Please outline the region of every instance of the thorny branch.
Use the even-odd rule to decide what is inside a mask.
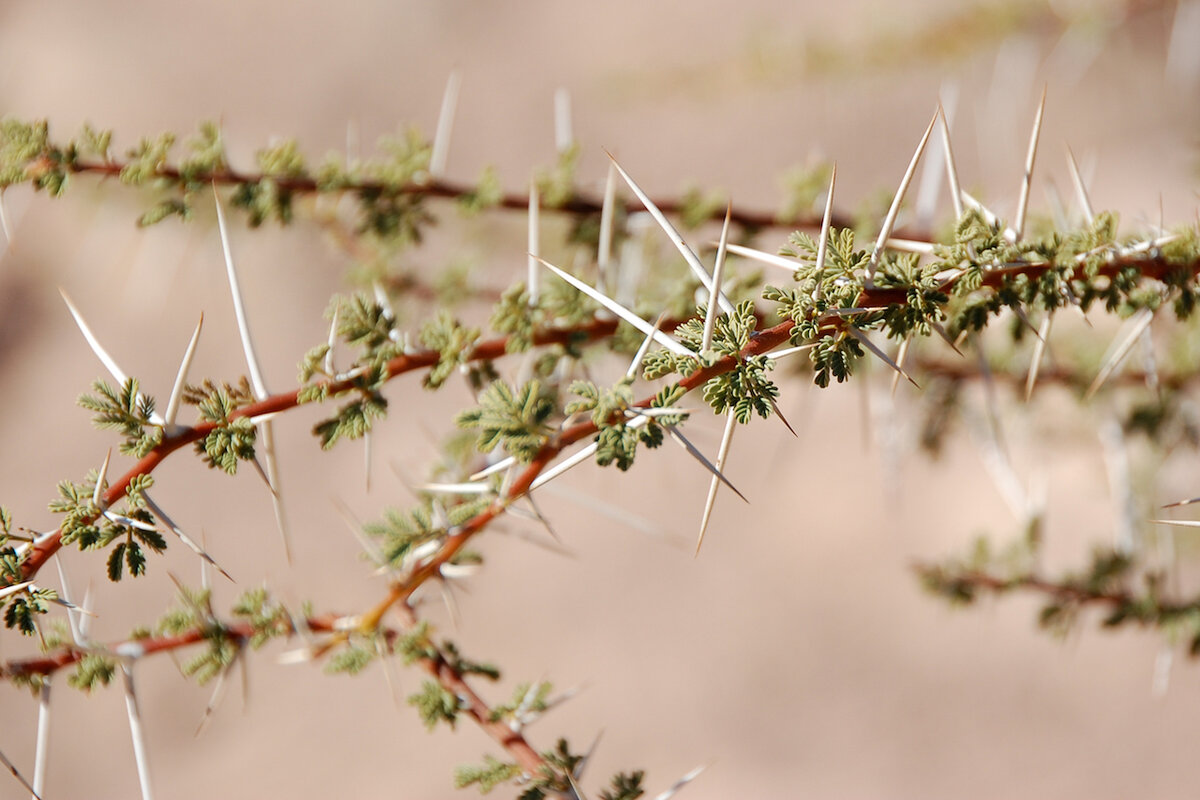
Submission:
[[[0,678],[17,679],[50,675],[59,670],[76,664],[92,653],[108,654],[136,652],[141,656],[171,651],[211,641],[215,632],[222,640],[243,648],[257,632],[252,622],[218,622],[213,619],[207,627],[195,627],[179,634],[152,636],[92,647],[68,647],[45,655],[0,662]],[[528,775],[538,775],[547,764],[529,743],[520,730],[494,718],[492,710],[448,659],[438,651],[436,655],[416,659],[420,667],[461,702],[460,711],[469,715],[483,731],[512,756]],[[324,652],[346,637],[348,630],[354,629],[353,618],[327,613],[307,617],[297,625],[289,623],[288,636],[304,632],[331,634],[331,639],[320,647]],[[412,607],[406,603],[398,606],[398,614],[408,631],[416,629],[419,622]],[[370,632],[383,637],[390,649],[403,633],[397,629],[381,626]]]
[[[154,170],[154,177],[173,183],[191,182],[235,187],[254,186],[269,180],[284,193],[310,195],[326,191],[317,179],[307,176],[291,177],[242,172],[229,168],[191,173],[185,176],[177,166],[163,163]],[[363,192],[458,200],[471,196],[478,189],[474,185],[427,176],[398,187],[389,182],[372,179],[357,179],[350,185],[339,187],[340,193]],[[813,211],[786,218],[774,213],[753,209],[733,208],[730,220],[741,227],[754,230],[771,229],[819,228],[823,217]],[[602,198],[576,191],[563,202],[547,209],[577,216],[601,214],[603,206]],[[104,162],[80,160],[65,165],[69,172],[116,178],[128,164],[117,160]],[[503,192],[493,205],[498,208],[525,213],[529,207],[528,193]],[[674,197],[664,197],[654,201],[665,214],[679,215],[687,208],[685,201]],[[851,215],[836,211],[832,218],[836,227],[853,227],[856,221]],[[32,175],[56,167],[47,157],[30,164],[29,170]],[[639,202],[623,201],[624,212],[631,213],[643,210]],[[725,219],[724,207],[711,212],[708,218],[713,221]],[[917,235],[910,230],[907,235]]]

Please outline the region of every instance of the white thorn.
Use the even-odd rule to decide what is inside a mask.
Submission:
[[[642,203],[671,240],[703,287],[711,292],[713,288],[708,274],[696,254],[686,243],[677,230],[646,194],[608,152],[609,157],[619,173]],[[733,313],[733,307],[729,300],[722,293],[718,293],[718,299],[724,313]]]
[[[947,177],[956,220],[962,219],[963,211],[962,190],[953,154],[950,137],[949,124],[944,107],[941,116],[941,126],[947,173]]]
[[[794,273],[806,265],[797,260],[744,246],[730,243],[727,247],[727,251],[736,255],[785,270]]]
[[[1159,524],[1177,527],[1181,527],[1200,528],[1200,520],[1185,520],[1163,519],[1154,519],[1150,521],[1155,524]],[[1177,503],[1167,507],[1172,507],[1184,504],[1182,503]],[[1195,500],[1188,500],[1187,503],[1195,502]]]
[[[48,761],[50,716],[51,682],[49,676],[45,676],[38,692],[39,700],[39,709],[36,735],[32,792],[35,797],[41,797],[44,790],[46,767]]]
[[[616,199],[616,172],[614,163],[610,163],[607,175],[601,212],[598,251],[598,288],[602,290],[612,290],[608,278],[608,271],[612,257],[613,223]]]
[[[132,663],[123,660],[120,666],[132,741],[143,800],[152,800],[153,794],[151,786],[146,740],[136,694],[132,672]]]
[[[33,586],[33,581],[25,581],[0,588],[0,599],[22,592]]]
[[[1067,150],[1068,162],[1077,200],[1089,226],[1094,223],[1094,213],[1086,187],[1082,178],[1075,157],[1068,145]]]
[[[329,375],[335,374],[334,354],[334,349],[337,339],[337,333],[340,311],[340,304],[335,304],[333,310],[328,338],[327,341],[328,348],[323,361],[323,365],[325,372]]]
[[[514,456],[508,456],[469,476],[467,480],[474,481],[480,480],[507,469],[517,462]]]
[[[1143,332],[1150,324],[1153,318],[1154,310],[1144,307],[1128,320],[1125,327],[1127,332],[1125,336],[1116,340],[1116,344],[1111,350],[1102,367],[1084,395],[1089,400],[1119,366]]]
[[[887,214],[867,267],[866,286],[869,288],[873,286],[873,278],[884,248],[888,239],[891,235],[905,195],[914,176],[917,165],[922,155],[939,113],[935,112],[911,160]]]
[[[933,254],[936,246],[934,242],[929,242],[906,239],[889,238],[886,243],[888,248],[898,250],[926,255]]]
[[[4,199],[4,190],[0,190],[0,229],[3,233],[5,241],[3,251],[6,252],[12,244],[12,232],[6,210]]]
[[[269,421],[258,423],[263,447],[264,458],[275,518],[284,549],[287,562],[292,563],[292,555],[288,522],[281,495],[277,460],[275,452],[273,429]]]
[[[691,770],[675,782],[672,786],[662,793],[657,796],[654,800],[669,800],[681,789],[701,774],[707,767],[707,765],[701,765]]]
[[[711,480],[703,511],[695,552],[698,556],[711,516],[720,482],[715,475]],[[720,470],[724,468],[725,460],[728,454],[736,424],[736,418],[732,409],[727,411],[726,422],[715,463],[716,468]]]
[[[530,485],[530,491],[537,489],[594,455],[599,446],[596,442],[592,442],[572,455],[540,474]]]
[[[705,457],[675,425],[663,425],[670,436],[696,460],[736,494],[739,498],[748,503],[748,499],[724,476],[722,472]]]
[[[916,381],[899,365],[893,360],[876,345],[861,331],[852,325],[846,325],[845,330],[866,347],[871,352],[893,369],[898,372],[917,388],[920,388]]]
[[[713,285],[710,291],[707,306],[707,311],[703,331],[701,353],[710,350],[717,312],[718,302],[717,293],[722,285],[732,208],[731,204],[728,204],[717,252],[712,281]]]
[[[538,261],[540,253],[539,217],[540,203],[538,190],[535,183],[531,183],[529,195],[528,216],[528,233],[527,286],[530,306],[536,306],[539,298],[539,278]]]
[[[814,290],[814,299],[819,299],[822,291],[821,281],[823,277],[828,248],[828,242],[830,233],[837,172],[837,166],[836,161],[832,166],[829,186],[827,192],[826,206],[824,212],[814,271],[817,286]]]
[[[68,621],[73,641],[77,647],[85,647],[86,643],[81,631],[79,615],[81,611],[74,606],[73,594],[69,586],[61,552],[55,555],[55,560],[59,575],[62,599],[71,604],[67,611]]]
[[[250,334],[248,321],[234,263],[224,214],[219,196],[214,185],[214,197],[219,231],[226,267],[227,277],[231,292],[234,309],[252,386],[257,400],[264,400],[269,393],[266,387]]]
[[[911,335],[903,339],[898,348],[895,361],[898,367],[903,368],[905,364],[907,356],[912,340]],[[891,383],[890,396],[894,398],[901,375],[900,371],[894,371]]]
[[[420,484],[414,487],[415,491],[433,493],[456,494],[487,494],[492,491],[491,487],[485,483],[473,482],[443,483],[429,482],[431,483]]]
[[[563,271],[541,258],[536,259],[565,281],[590,297],[612,312],[644,333],[654,335],[656,341],[668,349],[680,355],[695,356],[696,354],[673,338],[660,331],[655,331],[651,325],[628,309],[574,277]]]
[[[102,507],[102,498],[104,487],[111,458],[111,448],[110,448],[97,476],[96,483],[94,488],[92,501],[95,506]]]
[[[60,287],[59,291],[63,299],[90,348],[105,367],[113,378],[119,388],[125,384],[128,379],[127,374],[117,365],[115,361],[99,342],[76,306],[64,289]]]
[[[448,77],[439,114],[429,165],[429,175],[434,178],[442,178],[445,173],[451,136],[457,107],[461,76],[458,70],[453,70]]]
[[[655,339],[655,332],[659,331],[665,316],[665,312],[656,319],[653,327],[653,331],[646,336],[631,362],[626,372],[626,377],[634,377],[637,371],[640,367],[652,343]]]
[[[168,431],[174,426],[181,403],[183,391],[192,360],[198,343],[203,323],[203,313],[201,313],[198,323],[183,356],[164,415],[164,428]]]
[[[1013,242],[1020,241],[1023,235],[1028,207],[1033,171],[1036,158],[1043,118],[1047,87],[1044,87],[1036,114],[1026,158],[1023,178],[1013,228]]]
[[[568,150],[574,142],[574,137],[572,127],[571,98],[568,90],[560,87],[554,93],[554,109],[556,150],[561,154]]]
[[[205,562],[211,565],[230,581],[235,582],[226,570],[218,564],[206,550],[183,531],[171,518],[147,493],[143,491],[142,496],[152,514],[160,520],[180,541],[197,555]]]
[[[786,357],[790,355],[810,349],[814,347],[816,343],[809,343],[803,345],[777,350],[766,354],[765,357],[771,360],[775,360]]]
[[[1039,326],[1038,337],[1034,344],[1031,362],[1025,388],[1025,401],[1029,401],[1035,386],[1041,362],[1045,352],[1053,318],[1053,312],[1049,310]]]
[[[0,762],[5,766],[15,779],[19,781],[26,790],[31,792],[36,800],[42,800],[39,794],[29,782],[24,777],[8,757],[0,750]]]

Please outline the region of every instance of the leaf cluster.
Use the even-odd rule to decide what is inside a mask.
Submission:
[[[162,443],[163,427],[150,423],[156,403],[152,397],[140,394],[138,381],[131,376],[118,390],[100,379],[93,383],[94,394],[83,394],[78,399],[78,405],[95,413],[93,421],[99,429],[111,429],[119,431],[125,438],[120,447],[121,453],[141,458]]]
[[[546,386],[536,379],[514,388],[502,380],[493,381],[480,395],[478,407],[461,412],[456,420],[459,427],[479,430],[476,446],[481,453],[489,453],[501,446],[519,461],[525,463],[531,462],[546,442],[551,430],[548,421],[555,410],[555,403]]]
[[[110,580],[119,582],[126,569],[134,577],[144,575],[146,568],[145,548],[157,553],[163,552],[167,546],[166,540],[155,526],[155,519],[147,508],[142,493],[154,484],[150,475],[141,475],[129,483],[124,497],[116,507],[108,508],[102,507],[93,502],[99,473],[92,470],[82,484],[64,480],[58,484],[58,497],[49,503],[50,511],[64,515],[59,527],[63,545],[76,544],[81,550],[102,549],[113,545],[107,563],[107,573]]]

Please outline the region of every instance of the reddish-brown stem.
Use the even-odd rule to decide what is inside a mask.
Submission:
[[[444,688],[453,693],[459,700],[461,707],[483,731],[501,746],[513,757],[525,772],[532,776],[540,775],[546,762],[524,737],[520,730],[515,730],[502,720],[493,719],[492,710],[445,658],[420,658],[420,666]],[[399,615],[407,628],[412,629],[419,623],[414,611],[406,602],[397,606]]]
[[[1027,575],[1006,579],[981,571],[968,571],[955,574],[951,580],[978,589],[982,589],[997,593],[1019,589],[1024,589],[1052,597],[1055,601],[1067,602],[1077,605],[1092,605],[1121,606],[1132,602],[1133,598],[1127,591],[1092,591],[1067,583],[1059,583],[1034,575]],[[931,569],[918,564],[916,568],[919,573]]]
[[[597,433],[598,429],[593,421],[584,421],[560,431],[551,438],[512,482],[505,494],[477,515],[461,525],[445,541],[440,549],[413,571],[401,585],[406,598],[428,579],[438,574],[441,566],[449,562],[473,536],[484,528],[513,502],[528,493],[533,483],[551,461],[567,447]],[[794,324],[790,319],[770,328],[756,332],[751,341],[737,357],[728,356],[683,378],[679,383],[687,392],[702,385],[713,377],[733,370],[742,358],[767,352],[788,340]],[[637,402],[636,407],[646,408],[651,404],[653,396]]]
[[[561,432],[537,454],[506,495],[447,539],[442,551],[422,571],[408,593],[432,574],[428,569],[435,569],[455,554],[470,536],[483,527],[509,503],[523,495],[547,464],[565,447],[597,431],[589,422]],[[217,426],[213,423],[203,423],[168,439],[109,487],[104,494],[105,503],[111,504],[118,501],[136,476],[150,473],[167,455],[186,444],[200,440]],[[1185,269],[1194,274],[1200,270],[1200,260],[1185,265],[1171,264],[1158,255],[1138,253],[1111,258],[1100,267],[1100,274],[1111,275],[1128,266],[1137,266],[1146,277],[1161,278],[1169,271]],[[534,343],[540,345],[602,338],[616,332],[616,320],[597,319],[576,328],[543,330],[534,335]],[[60,530],[40,538],[30,549],[22,565],[23,579],[32,579],[41,567],[61,546]],[[299,405],[298,390],[279,394],[240,408],[231,415],[231,419],[277,413]],[[907,288],[871,288],[862,291],[856,305],[865,308],[882,308],[907,302]],[[440,356],[432,350],[397,356],[386,364],[389,378],[410,371],[434,366]],[[1048,264],[1015,264],[984,272],[984,285],[993,288],[1001,285],[1006,278],[1021,274],[1034,278],[1052,266]],[[759,331],[743,355],[765,352],[787,340],[793,323],[787,321],[770,329]],[[736,366],[736,359],[727,358],[690,376],[680,383],[689,391],[715,375],[730,371]],[[498,337],[477,344],[471,353],[470,360],[489,360],[499,358],[507,352],[507,337]],[[354,389],[354,379],[328,382],[327,388],[330,395]],[[827,330],[831,331],[845,322],[837,319]],[[944,288],[953,287],[953,279]]]
[[[108,487],[102,495],[105,505],[114,504],[122,498],[131,482],[139,475],[149,475],[169,455],[183,446],[201,440],[217,427],[216,423],[208,422],[188,428],[166,439]],[[566,342],[579,339],[592,340],[610,335],[617,329],[616,321],[598,319],[573,329],[555,329],[539,332],[534,337],[534,343],[540,345]],[[22,564],[23,580],[32,579],[40,569],[62,546],[60,529],[39,538],[30,548]],[[260,401],[243,406],[230,414],[230,420],[282,412],[300,405],[298,389],[268,397]],[[389,379],[410,371],[435,366],[440,355],[433,351],[421,351],[392,358],[386,365]],[[470,355],[472,361],[496,359],[506,354],[507,336],[479,342]],[[356,386],[353,378],[327,382],[326,387],[330,395],[351,390]]]
[[[460,199],[472,195],[478,187],[462,183],[432,178],[400,186],[379,180],[359,179],[333,190],[323,189],[315,179],[307,176],[293,177],[243,173],[227,168],[214,171],[202,171],[184,176],[178,167],[165,164],[155,170],[155,177],[180,184],[187,182],[201,185],[244,186],[270,181],[283,192],[299,194],[313,194],[323,191],[357,192],[417,195],[447,199]],[[730,221],[745,228],[755,229],[778,228],[819,228],[822,222],[821,215],[810,213],[785,219],[771,212],[747,209],[733,209]],[[578,192],[559,205],[548,209],[578,216],[600,214],[603,199]],[[74,173],[87,173],[116,178],[127,165],[119,161],[98,162],[79,160],[66,167]],[[510,211],[527,212],[529,207],[528,193],[505,192],[500,197],[495,206]],[[665,214],[680,215],[685,209],[685,204],[681,199],[664,197],[653,201]],[[832,224],[838,227],[854,227],[856,222],[851,216],[839,212],[834,214]],[[36,161],[30,167],[30,174],[48,171],[56,166],[47,159]],[[623,202],[626,213],[639,212],[644,208],[635,201]],[[713,212],[709,219],[720,222],[725,216],[724,208]],[[910,231],[903,235],[912,238],[915,232]]]
[[[182,648],[205,641],[209,632],[200,627],[177,634],[149,637],[115,643],[92,650],[75,648],[64,649],[48,655],[12,660],[0,665],[0,677],[15,678],[36,675],[48,675],[78,662],[92,652],[110,653],[122,651],[138,651],[145,655]],[[222,624],[222,632],[226,638],[239,641],[247,641],[255,632],[250,622]],[[318,632],[333,632],[338,615],[326,614],[307,618],[304,623],[307,629]]]
[[[445,689],[455,695],[463,705],[462,710],[488,735],[513,757],[525,772],[531,775],[538,775],[546,763],[519,731],[515,731],[503,721],[494,720],[492,709],[474,690],[459,672],[440,653],[435,657],[418,658],[419,665]],[[199,627],[177,634],[147,637],[112,644],[94,649],[68,648],[48,655],[13,660],[0,664],[0,678],[9,679],[51,674],[79,662],[90,653],[138,652],[139,656],[175,650],[204,642],[212,636],[212,631]],[[250,622],[220,623],[220,636],[243,646],[256,632]],[[308,631],[321,633],[338,633],[340,617],[334,613],[307,617],[303,624]],[[405,629],[412,630],[418,623],[415,613],[406,603],[398,607]],[[400,631],[378,627],[377,631],[391,643],[399,637]]]

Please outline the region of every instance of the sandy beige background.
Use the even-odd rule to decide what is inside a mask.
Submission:
[[[748,509],[723,497],[700,559],[689,550],[707,480],[692,461],[669,449],[641,458],[632,476],[580,468],[541,501],[575,558],[558,558],[513,536],[489,535],[479,543],[490,563],[459,595],[463,621],[454,637],[468,654],[498,661],[506,678],[488,697],[503,700],[516,682],[542,678],[587,690],[530,731],[538,747],[567,735],[578,749],[604,733],[585,785],[594,796],[615,769],[647,768],[654,793],[700,762],[711,766],[685,798],[1185,797],[1195,794],[1197,667],[1178,662],[1165,697],[1150,692],[1159,640],[1139,633],[1101,634],[1090,625],[1062,644],[1033,631],[1034,604],[1020,599],[957,613],[920,593],[910,562],[959,551],[979,532],[1010,536],[1016,525],[966,436],[936,462],[879,445],[889,406],[884,379],[877,389],[785,387],[784,409],[801,430],[795,441],[773,420],[738,434],[728,472],[754,501]],[[1036,94],[1050,85],[1040,175],[1066,188],[1063,141],[1094,165],[1093,201],[1141,218],[1191,219],[1196,181],[1197,85],[1163,77],[1172,9],[1119,18],[1100,15],[1065,39],[1045,11],[1034,29],[1000,41],[986,37],[951,60],[903,57],[894,68],[808,63],[820,44],[862,48],[937,23],[961,4],[744,2],[740,4],[376,2],[328,3],[8,2],[0,6],[0,110],[49,120],[64,135],[86,120],[117,130],[119,150],[144,135],[220,117],[237,166],[272,136],[297,136],[312,157],[345,146],[348,122],[364,146],[408,123],[432,130],[447,73],[460,69],[464,84],[448,172],[465,181],[492,163],[511,189],[553,158],[552,93],[570,89],[585,182],[600,183],[606,146],[655,194],[674,193],[690,182],[727,189],[739,205],[775,208],[781,171],[818,153],[838,161],[843,206],[896,183],[941,91],[958,87],[956,139],[963,178],[998,208],[1011,210]],[[135,230],[140,198],[80,180],[59,203],[18,189],[6,198],[18,235],[0,266],[0,498],[26,526],[48,529],[55,482],[98,465],[110,443],[72,402],[102,372],[72,324],[55,287],[70,291],[108,349],[162,398],[200,311],[206,326],[193,374],[230,378],[244,371],[211,220]],[[246,706],[234,685],[203,736],[192,736],[210,694],[179,678],[170,658],[147,659],[137,670],[158,797],[452,797],[451,769],[497,750],[471,726],[427,734],[409,707],[395,706],[379,666],[354,679],[275,664],[276,649],[250,658]],[[374,488],[364,493],[360,446],[322,455],[308,434],[311,410],[279,421],[286,497],[295,532],[296,565],[284,564],[266,494],[252,473],[230,479],[175,457],[157,473],[157,498],[246,586],[266,581],[287,599],[345,611],[364,608],[380,595],[333,505],[340,498],[365,520],[410,500],[390,463],[418,477],[433,453],[428,434],[449,428],[447,409],[468,402],[463,386],[430,397],[409,379],[390,387],[393,415],[376,437]],[[346,257],[306,224],[233,237],[270,387],[291,387],[299,355],[325,336],[324,305],[344,283]],[[1112,535],[1111,501],[1091,413],[1050,391],[1030,409],[1009,407],[1006,418],[1019,475],[1049,481],[1048,563],[1069,566]],[[122,697],[115,687],[88,699],[56,684],[48,798],[135,797],[137,784]],[[168,572],[195,583],[197,563],[176,546],[140,581],[107,586],[98,554],[66,554],[75,584],[93,576],[97,638],[116,638],[151,620],[174,594]],[[519,220],[444,225],[403,265],[429,271],[463,256],[480,262],[479,281],[503,286],[525,268]],[[0,688],[0,749],[29,771],[36,707],[25,694]],[[1164,500],[1195,493],[1200,477],[1190,452],[1179,456],[1154,491]],[[599,497],[667,533],[650,538],[577,501]],[[913,434],[915,393],[902,386],[895,414],[901,441]],[[698,442],[715,448],[718,423],[696,423]],[[420,676],[401,670],[399,692],[415,691]],[[431,601],[428,614],[448,631],[445,611]],[[226,607],[237,591],[222,583],[216,601]],[[19,797],[15,782],[2,779],[0,797]],[[6,635],[0,656],[22,652]]]

